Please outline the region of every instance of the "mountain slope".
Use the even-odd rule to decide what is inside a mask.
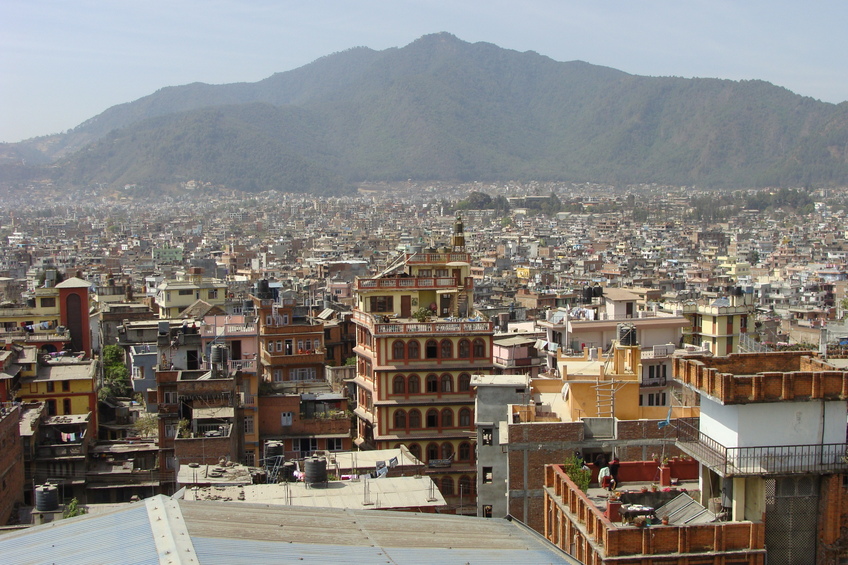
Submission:
[[[621,183],[644,182],[710,186],[782,186],[848,183],[848,103],[832,105],[805,98],[765,82],[642,77],[577,61],[561,63],[532,52],[518,53],[486,43],[470,44],[443,33],[423,37],[405,47],[376,51],[361,47],[324,57],[307,66],[255,82],[216,86],[199,84],[165,88],[134,102],[115,106],[57,138],[7,148],[6,154],[60,159],[54,167],[57,181],[78,184],[169,184],[194,178],[245,190],[337,191],[350,182],[366,180],[494,180],[527,179]]]

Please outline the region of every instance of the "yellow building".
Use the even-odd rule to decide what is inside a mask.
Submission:
[[[34,347],[25,347],[17,362],[21,367],[20,388],[17,392],[16,399],[23,402],[45,402],[48,416],[83,415],[90,413],[96,430],[97,422],[96,360],[79,360],[75,358],[39,358]]]
[[[457,219],[451,248],[431,249],[406,254],[403,259],[404,270],[399,274],[357,279],[354,321],[357,327],[357,369],[354,381],[357,391],[357,444],[363,448],[388,449],[405,444],[411,453],[428,464],[429,472],[450,504],[457,505],[460,492],[464,493],[470,511],[475,509],[468,503],[475,481],[475,446],[471,435],[474,429],[474,391],[470,388],[471,374],[491,374],[493,323],[478,318],[471,310],[473,302],[473,280],[470,275],[470,256],[465,250],[462,222]]]
[[[160,319],[171,319],[178,318],[183,310],[198,300],[203,300],[211,305],[224,307],[227,300],[227,286],[225,282],[203,276],[203,268],[193,267],[184,275],[176,279],[162,281],[157,287],[155,301],[158,307]]]
[[[734,290],[731,296],[708,301],[688,302],[673,306],[676,310],[680,310],[691,321],[691,326],[683,329],[683,343],[702,347],[717,356],[724,356],[737,352],[740,341],[749,331],[749,324],[753,323],[751,300],[751,295]]]

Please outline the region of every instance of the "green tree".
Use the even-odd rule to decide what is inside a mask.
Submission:
[[[142,437],[148,437],[158,435],[158,420],[156,416],[152,414],[144,414],[137,419],[133,425],[134,430]]]
[[[591,475],[591,471],[584,469],[582,463],[575,455],[571,455],[563,464],[563,468],[566,474],[578,487],[582,492],[587,492],[590,483]]]

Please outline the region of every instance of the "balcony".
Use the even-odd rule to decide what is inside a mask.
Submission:
[[[201,326],[201,335],[205,338],[224,337],[251,336],[257,335],[257,326],[252,323],[243,323],[241,324],[226,324],[218,326],[209,324],[205,324]]]
[[[659,377],[657,378],[643,378],[640,382],[640,387],[659,387],[666,386],[667,382],[667,377]]]
[[[85,457],[86,453],[86,446],[81,443],[66,443],[60,444],[41,445],[36,447],[36,459],[51,459],[71,457]]]
[[[356,290],[360,291],[365,290],[404,290],[408,289],[421,290],[428,290],[461,286],[455,278],[451,277],[412,277],[408,278],[382,278],[360,279],[356,279]]]
[[[803,474],[845,473],[848,469],[848,444],[785,445],[741,447],[725,447],[702,432],[690,423],[680,420],[678,424],[678,437],[676,446],[723,477]]]
[[[464,320],[457,320],[445,319],[432,322],[419,322],[411,318],[403,319],[391,319],[387,322],[378,322],[376,316],[360,311],[354,311],[353,320],[370,328],[374,335],[386,334],[391,335],[414,334],[446,334],[488,333],[494,330],[494,322],[481,321],[468,319]]]
[[[263,350],[261,354],[261,359],[264,364],[276,366],[276,365],[309,364],[324,363],[324,351],[310,350],[302,352],[287,354],[283,352],[270,352]]]

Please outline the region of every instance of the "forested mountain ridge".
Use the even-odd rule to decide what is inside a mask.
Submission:
[[[532,52],[518,53],[486,43],[470,44],[443,33],[425,36],[407,46],[379,51],[359,47],[321,58],[311,64],[252,83],[218,85],[194,84],[165,88],[136,101],[113,107],[65,134],[0,147],[7,160],[0,172],[7,181],[33,177],[35,172],[22,173],[15,160],[53,162],[48,172],[56,182],[83,185],[93,183],[166,185],[194,179],[245,190],[337,191],[348,184],[366,180],[499,180],[524,179],[621,183],[651,182],[712,187],[798,186],[848,184],[848,103],[834,105],[803,97],[765,82],[638,76],[581,62],[559,62]]]

